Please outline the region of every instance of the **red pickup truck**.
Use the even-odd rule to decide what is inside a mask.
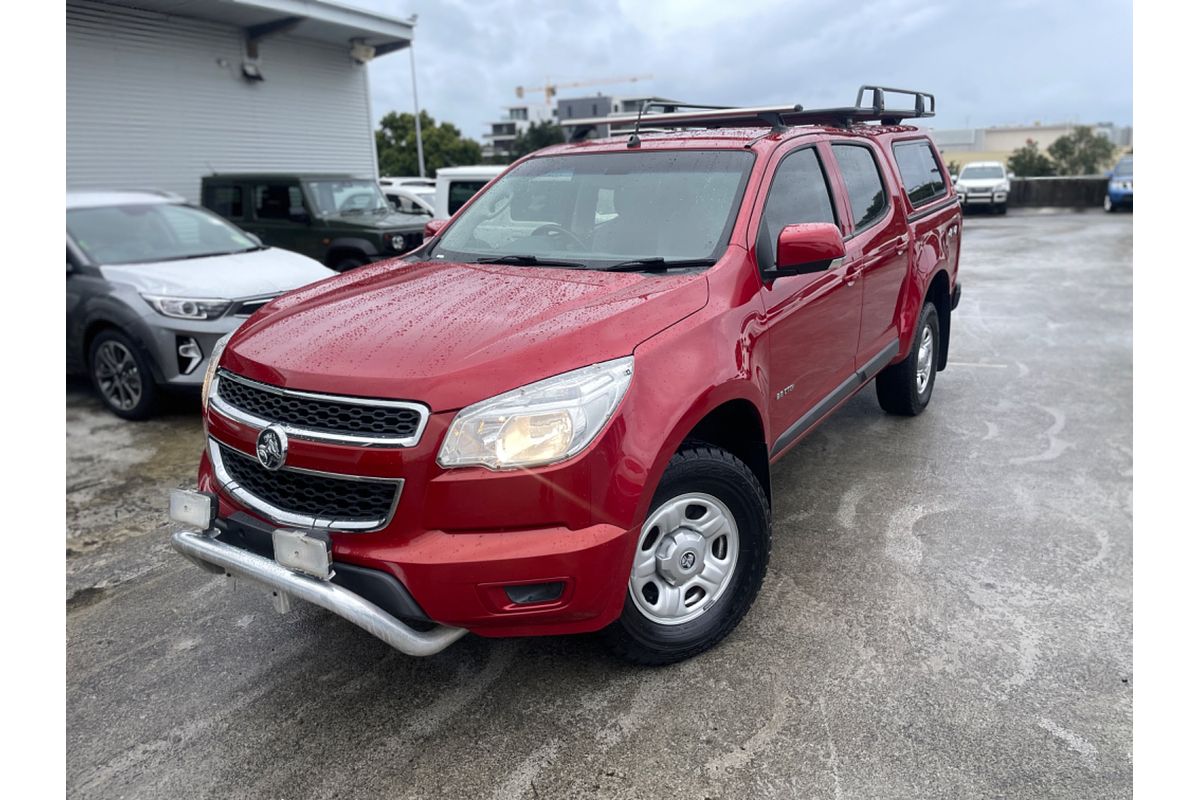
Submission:
[[[517,161],[415,251],[286,294],[260,310],[213,353],[203,397],[206,439],[196,489],[171,495],[174,547],[206,569],[267,586],[281,612],[296,598],[326,607],[413,656],[436,653],[467,632],[493,637],[603,631],[617,653],[640,664],[668,663],[698,654],[726,637],[749,609],[763,581],[771,546],[771,466],[871,379],[884,412],[921,414],[946,363],[952,310],[957,306],[961,213],[949,176],[927,134],[901,121],[933,114],[933,96],[864,86],[855,105],[832,110],[682,108],[624,118],[574,120],[576,139]],[[589,140],[589,128],[626,125],[634,133]],[[894,93],[913,102],[900,111],[888,107]]]

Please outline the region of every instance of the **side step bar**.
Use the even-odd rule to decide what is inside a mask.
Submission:
[[[272,560],[222,542],[196,531],[177,531],[171,535],[171,545],[191,561],[211,572],[222,573],[263,585],[280,593],[323,607],[365,630],[400,651],[411,656],[428,656],[438,653],[467,633],[466,629],[441,626],[427,632],[417,631],[370,602],[340,586],[293,572]]]

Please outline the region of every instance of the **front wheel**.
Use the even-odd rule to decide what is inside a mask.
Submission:
[[[771,548],[769,508],[765,492],[751,470],[731,453],[704,443],[690,443],[672,457],[651,505],[651,510],[639,534],[622,614],[606,631],[606,638],[617,656],[642,665],[661,665],[687,659],[716,645],[736,627],[752,604],[762,584]]]
[[[1104,210],[1110,213],[1114,211],[1115,207],[1110,196],[1106,194],[1104,198],[1103,205]]]
[[[922,310],[910,352],[903,362],[885,368],[875,379],[877,399],[882,409],[890,414],[916,416],[924,410],[930,401],[939,361],[940,339],[940,329],[937,311],[933,303],[927,302]]]
[[[108,409],[122,418],[133,420],[144,420],[152,415],[157,401],[157,388],[148,362],[130,338],[120,331],[109,329],[98,334],[93,341],[89,350],[89,372],[93,383]]]

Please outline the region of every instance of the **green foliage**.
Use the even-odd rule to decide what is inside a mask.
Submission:
[[[566,142],[563,130],[557,122],[550,120],[546,120],[532,124],[526,132],[519,133],[513,143],[510,160],[514,160],[528,154],[549,146]]]
[[[463,136],[457,127],[447,121],[439,124],[423,109],[421,115],[422,143],[427,176],[433,176],[438,168],[453,166],[473,165],[481,162],[482,150],[478,143]],[[381,119],[379,128],[375,133],[380,175],[418,175],[418,165],[414,118],[411,113],[390,112]]]
[[[1044,154],[1040,152],[1035,141],[1029,138],[1024,146],[1013,151],[1007,162],[1009,171],[1020,177],[1038,177],[1055,175],[1055,164]]]
[[[1079,126],[1074,129],[1072,133],[1058,138],[1048,147],[1047,152],[1054,162],[1058,175],[1095,175],[1112,165],[1116,151],[1115,145],[1106,138],[1096,135],[1087,127]]]
[[[961,173],[962,165],[958,160],[951,160],[946,163],[946,167],[950,174],[955,176]]]

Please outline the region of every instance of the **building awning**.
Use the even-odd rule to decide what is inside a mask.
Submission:
[[[413,22],[383,15],[322,0],[119,0],[113,4],[235,26],[245,30],[248,40],[260,39],[275,33],[284,33],[323,42],[349,45],[359,43],[372,47],[377,57],[409,46],[413,37]]]

